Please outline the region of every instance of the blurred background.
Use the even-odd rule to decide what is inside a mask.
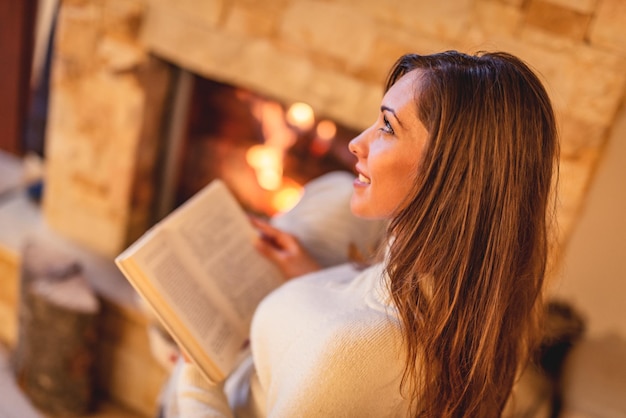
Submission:
[[[85,369],[84,415],[151,416],[158,414],[159,394],[171,367],[168,341],[153,340],[146,331],[152,322],[111,260],[143,232],[215,177],[227,182],[247,210],[267,217],[287,210],[297,202],[306,182],[331,170],[353,170],[346,143],[375,119],[387,70],[401,53],[429,53],[452,49],[468,52],[503,50],[521,57],[539,74],[554,102],[561,138],[561,160],[548,297],[556,302],[555,317],[559,325],[555,365],[539,372],[528,390],[526,416],[626,417],[626,244],[626,3],[622,0],[377,0],[0,0],[0,340],[1,344],[0,417],[60,415],[33,395],[19,370],[28,357],[22,342],[24,283],[40,265],[55,265],[55,274],[79,275],[88,283],[80,291],[97,299],[90,314],[97,317],[97,337],[89,337],[93,367]]]

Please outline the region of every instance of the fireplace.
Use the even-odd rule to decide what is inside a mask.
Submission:
[[[382,94],[382,82],[391,63],[406,48],[400,43],[372,62],[355,60],[353,55],[341,53],[336,58],[320,56],[276,38],[276,16],[283,13],[281,2],[230,2],[154,0],[104,0],[100,2],[63,2],[59,13],[52,73],[50,107],[46,140],[46,188],[42,206],[47,223],[62,234],[108,256],[114,256],[170,210],[215,177],[223,177],[248,210],[269,216],[293,204],[305,182],[329,170],[352,170],[353,157],[348,154],[346,142],[375,119]],[[332,53],[340,44],[354,53],[369,53],[367,37],[349,35],[333,40]],[[296,3],[283,16],[290,24],[309,18],[309,12],[299,9],[308,3]],[[286,117],[308,114],[313,109],[312,125],[308,127]],[[280,167],[268,171],[264,162],[278,159]],[[208,93],[228,96],[211,104]],[[271,123],[277,124],[277,138],[267,132]],[[300,37],[287,27],[280,29],[286,35]],[[226,14],[237,20],[223,26]],[[251,33],[242,33],[233,24],[248,28]],[[228,108],[234,113],[218,118]],[[277,205],[278,195],[287,203]],[[235,114],[244,118],[235,122]]]
[[[333,145],[341,150],[341,126],[359,131],[370,125],[377,116],[385,74],[397,57],[406,52],[427,53],[451,49],[470,52],[501,49],[525,59],[543,75],[555,104],[561,128],[561,199],[558,212],[560,242],[564,242],[579,211],[590,178],[624,96],[623,26],[620,0],[581,2],[571,6],[552,1],[531,1],[391,2],[284,0],[107,0],[91,1],[68,0],[60,3],[46,143],[46,189],[43,205],[45,219],[52,228],[107,255],[115,255],[150,225],[157,192],[154,180],[157,139],[164,129],[166,93],[174,83],[168,74],[171,64],[209,80],[254,92],[285,107],[302,101],[339,126]],[[178,188],[176,169],[191,169],[190,161],[175,160],[165,164],[164,190],[170,190],[159,199],[159,213],[163,213],[205,180]],[[291,173],[291,153],[300,152],[297,145],[286,154],[283,170],[299,184],[308,176]],[[183,146],[207,152],[209,145],[194,138]],[[175,135],[186,129],[183,116],[178,123],[166,129]],[[342,165],[344,150],[331,155]],[[265,203],[255,210],[271,213]],[[262,145],[258,136],[249,144]]]
[[[215,81],[181,69],[174,90],[170,111],[164,117],[174,129],[165,137],[161,161],[155,172],[162,174],[158,190],[159,212],[156,217],[161,217],[186,200],[213,179],[220,178],[231,188],[242,205],[250,212],[263,216],[271,216],[289,209],[296,204],[307,182],[327,172],[339,170],[352,171],[354,158],[347,149],[347,143],[358,133],[315,111],[307,103],[297,102],[287,104],[248,89]]]

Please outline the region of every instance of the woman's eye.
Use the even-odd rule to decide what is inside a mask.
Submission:
[[[383,116],[383,120],[384,126],[380,129],[383,131],[390,134],[394,134],[394,131],[391,125],[387,119],[386,116]]]

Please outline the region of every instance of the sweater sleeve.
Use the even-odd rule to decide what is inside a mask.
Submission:
[[[231,418],[234,416],[229,406],[227,398],[224,393],[223,384],[214,385],[207,381],[196,366],[192,364],[186,363],[181,366],[175,377],[175,404],[170,406],[167,416],[170,418]]]

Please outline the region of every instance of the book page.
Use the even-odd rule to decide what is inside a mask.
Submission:
[[[151,240],[134,255],[134,262],[143,272],[147,276],[152,278],[152,283],[157,292],[172,311],[176,313],[187,326],[191,334],[197,339],[200,346],[209,353],[212,359],[221,370],[229,370],[236,360],[239,351],[248,338],[247,332],[237,324],[233,324],[231,320],[220,311],[219,305],[212,301],[214,297],[214,291],[210,286],[206,286],[206,281],[195,277],[193,271],[185,261],[185,256],[176,247],[171,245],[172,237],[165,230],[155,234]],[[175,338],[180,330],[169,330]]]
[[[255,308],[265,295],[280,283],[276,281],[278,274],[275,267],[258,253],[252,244],[256,233],[248,224],[247,217],[243,221],[247,223],[242,225],[240,219],[235,219],[230,208],[220,207],[224,202],[220,200],[220,204],[215,204],[198,213],[199,217],[191,216],[184,219],[180,226],[180,236],[199,262],[204,274],[212,278],[212,282],[225,299],[227,306],[233,309],[238,321],[247,329]]]
[[[206,284],[219,299],[220,308],[243,332],[248,333],[253,313],[261,299],[272,290],[284,282],[284,278],[276,266],[256,251],[253,245],[258,233],[252,226],[247,216],[222,182],[214,182],[194,197],[200,204],[191,203],[179,209],[185,216],[178,216],[165,227],[169,230],[176,230],[177,246],[187,250],[184,255],[194,259],[188,261],[189,265],[198,266],[197,274],[210,278]]]
[[[165,218],[115,259],[129,280],[155,310],[179,344],[184,341],[189,354],[196,358],[205,357],[204,351],[226,375],[231,370],[248,338],[252,316],[260,300],[272,290],[284,282],[283,276],[275,266],[256,251],[253,245],[257,233],[234,197],[221,181],[214,181]]]

